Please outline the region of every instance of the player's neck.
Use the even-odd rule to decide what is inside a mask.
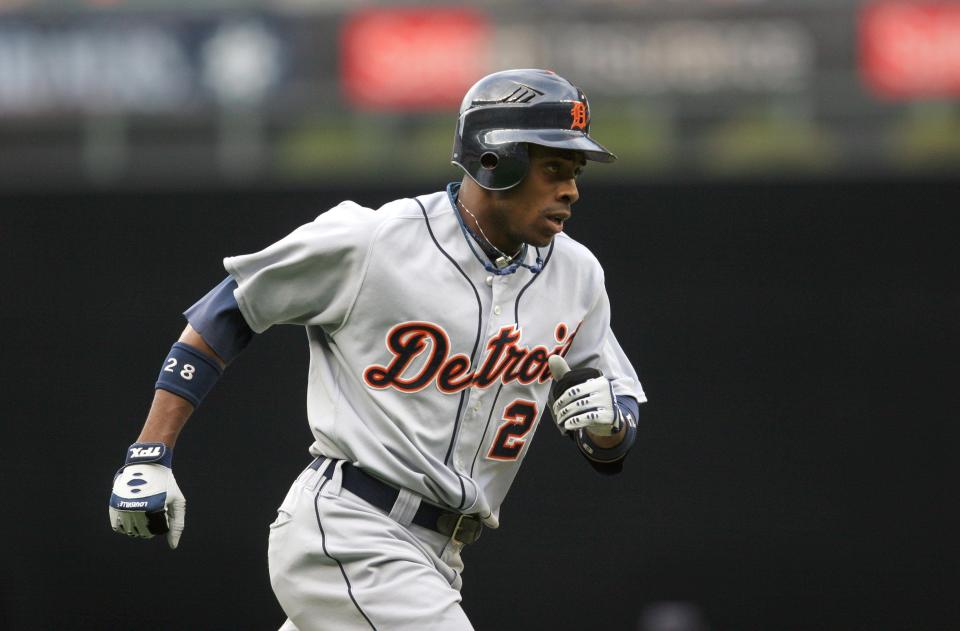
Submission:
[[[457,210],[465,223],[473,233],[479,237],[478,242],[492,258],[503,255],[513,258],[521,249],[523,244],[509,239],[498,230],[497,222],[492,219],[490,211],[490,199],[472,183],[465,182],[458,191],[457,202]]]

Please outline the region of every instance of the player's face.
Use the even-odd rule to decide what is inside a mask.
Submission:
[[[528,174],[518,186],[497,196],[494,215],[499,235],[511,253],[523,243],[538,247],[547,247],[557,233],[562,232],[565,222],[572,216],[571,207],[579,198],[577,179],[586,163],[581,153],[576,152],[529,145],[530,164]]]

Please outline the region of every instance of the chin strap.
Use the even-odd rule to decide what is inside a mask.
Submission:
[[[487,272],[497,275],[508,275],[513,273],[520,267],[526,268],[533,274],[539,273],[543,267],[543,260],[537,247],[536,263],[528,264],[524,262],[528,246],[524,243],[516,254],[511,258],[493,245],[484,235],[483,239],[495,250],[500,254],[495,263],[490,261],[488,257],[482,252],[477,252],[475,245],[480,245],[480,238],[467,226],[459,212],[457,210],[456,215],[468,245],[475,256]],[[458,198],[453,198],[455,209],[458,204],[477,221],[472,212],[463,205]]]
[[[528,269],[531,273],[536,274],[542,270],[543,266],[543,261],[538,252],[535,264],[528,264],[523,262],[522,258],[502,268],[496,266],[488,260],[485,260],[475,252],[474,253],[483,265],[484,269],[495,275],[508,275],[513,273],[520,267]]]
[[[495,275],[508,275],[513,273],[519,268],[525,268],[535,275],[543,269],[543,260],[538,249],[535,263],[529,264],[523,262],[527,249],[527,245],[522,246],[521,251],[518,255],[518,258],[502,267],[499,267],[492,262],[482,252],[478,252],[474,245],[475,240],[468,228],[466,227],[461,218],[461,227],[466,238],[468,245],[478,260],[487,271]],[[497,260],[503,260],[504,256]]]

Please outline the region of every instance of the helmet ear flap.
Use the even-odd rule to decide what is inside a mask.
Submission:
[[[527,142],[499,142],[495,144],[485,142],[483,129],[478,129],[472,120],[476,113],[464,115],[459,121],[454,143],[452,162],[458,165],[482,187],[491,190],[505,190],[518,184],[524,178],[529,161]],[[484,115],[485,111],[479,110],[480,116]]]
[[[529,165],[529,155],[526,143],[509,143],[501,145],[484,147],[476,161],[471,164],[471,168],[468,172],[480,185],[491,190],[504,190],[514,187],[524,179]]]

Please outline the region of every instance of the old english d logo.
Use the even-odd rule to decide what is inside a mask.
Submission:
[[[589,121],[586,105],[583,101],[575,101],[572,106],[571,113],[571,129],[579,129],[586,132]]]

